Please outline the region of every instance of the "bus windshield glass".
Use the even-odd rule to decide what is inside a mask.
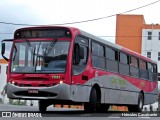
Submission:
[[[60,41],[56,40],[44,42],[45,41],[33,42],[28,42],[28,40],[25,42],[15,42],[13,46],[12,62],[11,67],[11,72],[14,73],[64,73],[66,69],[66,64],[68,53],[70,42],[68,41]]]

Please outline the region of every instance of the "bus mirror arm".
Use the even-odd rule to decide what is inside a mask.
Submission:
[[[2,54],[2,56],[6,61],[10,60]]]

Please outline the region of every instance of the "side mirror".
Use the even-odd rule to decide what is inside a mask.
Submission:
[[[5,54],[5,43],[2,43],[1,53],[2,55]]]
[[[10,60],[5,56],[6,46],[5,42],[13,42],[13,39],[5,39],[7,40],[2,40],[1,43],[1,54],[3,58],[7,61]],[[8,46],[8,43],[7,44]]]
[[[10,60],[4,55],[5,53],[5,43],[0,44],[2,45],[1,50],[1,54],[3,58],[7,61]]]

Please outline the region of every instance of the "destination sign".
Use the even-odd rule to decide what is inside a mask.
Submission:
[[[57,37],[55,38],[59,37],[57,38],[62,37],[71,37],[71,34],[69,30],[63,29],[44,29],[46,30],[42,29],[38,29],[34,30],[23,30],[19,31],[16,33],[15,34],[15,39],[26,38],[53,38]]]

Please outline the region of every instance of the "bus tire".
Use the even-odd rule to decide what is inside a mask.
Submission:
[[[47,106],[45,102],[46,101],[40,100],[39,101],[39,111],[43,113],[46,112],[47,108]]]
[[[138,98],[138,104],[137,105],[133,105],[129,106],[128,107],[129,112],[141,112],[143,108],[144,102],[144,98],[142,93],[140,91]]]
[[[92,88],[90,95],[90,97],[89,102],[85,103],[84,104],[84,110],[87,112],[95,112],[96,111],[97,103],[97,93],[95,88]]]

